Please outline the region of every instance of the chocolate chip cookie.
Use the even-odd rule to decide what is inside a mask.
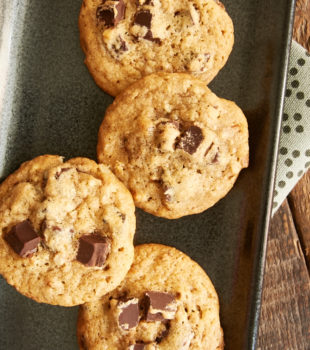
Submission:
[[[134,205],[131,195],[107,167],[85,158],[76,158],[64,162],[62,157],[47,155],[38,157],[22,165],[0,185],[0,272],[9,284],[13,285],[19,292],[39,302],[67,306],[76,305],[99,297],[115,288],[125,276],[129,269],[133,259],[133,237],[135,230],[135,222]]]
[[[226,62],[232,49],[234,38],[232,22],[224,7],[219,1],[211,0],[179,0],[175,1],[147,0],[83,0],[79,21],[81,46],[86,56],[85,62],[96,83],[105,91],[114,96],[123,90],[132,83],[144,76],[158,71],[171,72],[187,72],[196,76],[206,83],[211,81]]]
[[[210,280],[200,266],[183,253],[174,248],[156,244],[144,244],[136,247],[134,263],[126,277],[119,287],[99,300],[84,304],[80,309],[78,323],[78,342],[81,350],[181,350],[198,350],[202,349],[215,350],[220,350],[224,348],[223,335],[219,318],[219,304],[216,292]]]
[[[118,178],[129,188],[137,206],[152,214],[172,219],[187,215],[201,212],[212,206],[231,189],[241,169],[248,166],[248,130],[246,118],[236,103],[219,98],[208,89],[203,82],[187,74],[177,73],[160,73],[147,76],[134,84],[118,96],[108,109],[99,131],[97,151],[99,161],[109,165]]]

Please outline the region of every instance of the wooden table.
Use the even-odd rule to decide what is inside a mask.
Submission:
[[[261,316],[257,346],[258,350],[274,349],[289,350],[310,350],[310,280],[309,276],[310,260],[310,169],[293,190],[272,219],[269,233],[263,292]],[[310,0],[297,0],[293,37],[310,52]]]

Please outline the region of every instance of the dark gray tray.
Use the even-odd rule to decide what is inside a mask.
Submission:
[[[156,242],[174,246],[185,252],[202,265],[214,283],[219,295],[221,307],[221,319],[225,334],[226,350],[254,349],[258,324],[267,233],[270,211],[280,122],[281,118],[294,4],[294,0],[223,0],[235,24],[235,45],[228,63],[211,84],[211,88],[220,96],[236,101],[248,117],[250,132],[250,168],[242,172],[233,190],[214,207],[202,214],[173,221],[156,218],[137,209],[137,230],[135,243]],[[79,36],[77,22],[81,0],[0,0],[0,46],[0,179],[4,178],[24,161],[44,153],[59,154],[67,157],[85,156],[95,159],[97,132],[106,108],[113,100],[96,86],[83,63],[83,55],[79,45]],[[0,283],[0,349],[29,350],[78,349],[75,334],[77,308],[64,308],[38,304],[20,295],[1,278]]]

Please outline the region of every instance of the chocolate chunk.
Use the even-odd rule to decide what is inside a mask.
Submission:
[[[139,10],[135,15],[134,19],[134,23],[141,26],[144,26],[150,29],[151,25],[152,15],[150,11],[148,10]]]
[[[145,315],[145,320],[149,322],[154,321],[161,321],[170,319],[174,318],[176,310],[175,297],[171,294],[163,292],[157,292],[149,291],[145,293],[143,304]]]
[[[72,168],[62,168],[60,171],[56,172],[55,177],[57,181],[61,175],[65,172],[71,169]]]
[[[97,17],[100,21],[105,23],[105,26],[110,27],[112,27],[114,24],[114,9],[112,8],[98,8],[97,11]]]
[[[169,309],[169,304],[171,304],[175,299],[174,295],[170,294],[171,293],[159,292],[149,291],[145,293],[145,295],[150,301],[150,306],[153,308],[160,310],[164,310]]]
[[[124,17],[125,13],[125,9],[126,7],[123,1],[124,0],[115,1],[117,2],[117,5],[115,7],[117,13],[116,14],[114,22],[114,25],[117,25]]]
[[[109,0],[104,2],[99,6],[98,7],[96,12],[96,16],[99,21],[104,22],[105,26],[108,27],[116,26],[124,17],[125,11],[125,7],[126,7],[123,1],[123,0]]]
[[[110,244],[108,238],[95,234],[93,235],[86,235],[82,236],[79,240],[79,246],[77,256],[77,260],[87,266],[103,266],[106,260],[109,253],[110,248]]]
[[[137,344],[130,345],[128,349],[129,350],[144,350],[146,344],[142,343],[135,343]]]
[[[118,304],[118,308],[122,310],[121,311],[119,315],[118,322],[120,327],[125,330],[128,330],[137,326],[139,321],[139,305],[137,297],[123,302],[120,301]]]
[[[196,126],[192,126],[184,132],[182,133],[181,137],[177,141],[175,147],[181,149],[182,149],[188,153],[191,154],[195,153],[201,142],[202,142],[203,138],[202,130],[198,127]]]
[[[158,44],[161,44],[161,40],[158,38],[154,38],[152,33],[151,30],[147,30],[149,31],[145,34],[144,39],[154,42]]]
[[[35,253],[37,251],[37,247],[41,240],[41,239],[34,230],[29,220],[26,220],[20,223],[19,223],[13,227],[10,231],[4,238],[11,247],[16,253],[22,257],[26,257],[31,254]]]

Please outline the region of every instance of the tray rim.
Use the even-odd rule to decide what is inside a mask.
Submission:
[[[258,246],[255,252],[256,257],[254,260],[254,264],[252,272],[252,286],[249,298],[250,299],[248,317],[248,329],[245,333],[247,336],[245,343],[245,349],[255,350],[258,336],[258,332],[260,321],[262,294],[264,283],[264,277],[267,247],[268,236],[271,218],[273,194],[275,186],[277,162],[280,138],[286,86],[293,30],[296,0],[288,0],[285,21],[288,25],[287,30],[283,32],[283,39],[281,49],[282,57],[280,61],[280,69],[279,73],[283,78],[279,78],[277,82],[278,92],[275,106],[275,110],[272,116],[275,120],[274,130],[270,137],[273,137],[273,147],[270,149],[271,153],[269,170],[265,180],[267,184],[266,188],[268,194],[263,202],[265,209],[261,212],[262,218],[260,223],[261,229],[260,228],[261,235],[258,235],[259,239],[255,242]]]

